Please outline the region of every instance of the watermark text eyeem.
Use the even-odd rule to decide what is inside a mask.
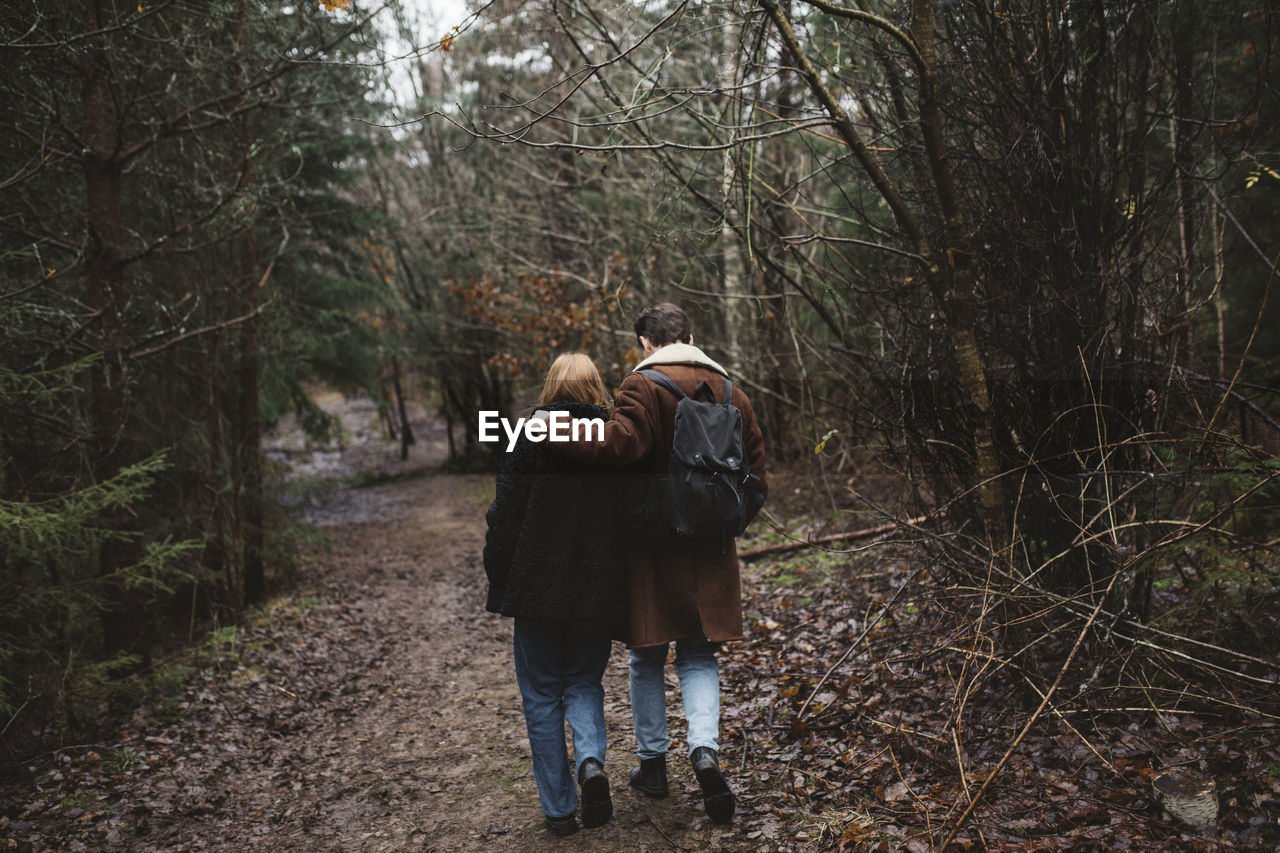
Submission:
[[[552,442],[603,441],[605,420],[598,418],[573,418],[569,412],[561,410],[548,413],[546,417],[517,418],[514,425],[507,419],[500,417],[497,411],[482,409],[479,413],[478,430],[478,441],[487,443],[500,441],[502,437],[498,432],[499,426],[507,439],[507,453],[513,450],[522,432],[529,441],[536,443],[546,440]]]

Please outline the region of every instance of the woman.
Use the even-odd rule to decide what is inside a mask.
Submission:
[[[494,501],[488,510],[484,565],[489,581],[487,610],[514,618],[514,658],[541,805],[549,830],[562,837],[576,832],[575,807],[579,799],[570,770],[563,723],[569,721],[585,828],[603,825],[613,814],[608,782],[603,770],[606,743],[602,680],[613,638],[623,638],[626,618],[625,583],[618,529],[619,517],[617,480],[576,464],[523,435],[501,463]],[[595,366],[586,354],[563,354],[550,366],[534,417],[545,417],[562,410],[575,419],[607,418],[611,402]]]

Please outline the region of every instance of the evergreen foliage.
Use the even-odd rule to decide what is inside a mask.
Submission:
[[[154,649],[193,624],[237,619],[247,599],[262,595],[262,573],[270,522],[259,441],[263,427],[294,408],[317,435],[332,426],[301,389],[318,380],[350,390],[378,388],[388,333],[361,318],[388,305],[385,283],[372,271],[366,244],[384,219],[359,201],[351,187],[377,149],[368,120],[379,112],[380,71],[369,59],[369,19],[312,4],[285,8],[255,0],[190,5],[17,1],[0,20],[0,49],[7,60],[0,101],[9,119],[0,135],[0,153],[10,165],[0,188],[0,593],[9,605],[0,630],[0,727],[22,744],[32,734],[68,732],[97,716],[95,685],[146,665]]]

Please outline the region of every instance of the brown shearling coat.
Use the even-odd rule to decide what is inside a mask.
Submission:
[[[628,571],[629,620],[627,645],[631,647],[653,646],[684,638],[705,638],[716,643],[743,637],[739,564],[734,540],[729,538],[720,543],[664,545],[636,541],[628,545],[624,556]],[[649,379],[633,372],[621,384],[610,420],[605,424],[603,441],[558,445],[571,455],[600,468],[631,471],[653,476],[666,474],[674,432],[676,396]],[[764,439],[748,397],[734,384],[731,401],[742,413],[743,438],[751,473],[760,479],[753,485],[763,496],[767,491]],[[663,363],[659,355],[644,364],[668,375],[687,395],[692,395],[699,382],[706,380],[719,396],[723,386],[722,375],[710,367],[695,363]]]

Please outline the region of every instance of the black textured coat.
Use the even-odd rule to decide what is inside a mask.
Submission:
[[[490,584],[485,609],[505,616],[550,619],[594,619],[606,623],[614,639],[624,639],[626,620],[626,583],[620,528],[624,501],[617,476],[592,470],[550,451],[546,442],[533,443],[522,435],[513,450],[505,454],[497,479],[495,499],[486,513],[487,531],[482,561]],[[574,418],[608,418],[608,413],[594,405],[559,401],[540,407],[550,411],[565,410]]]

